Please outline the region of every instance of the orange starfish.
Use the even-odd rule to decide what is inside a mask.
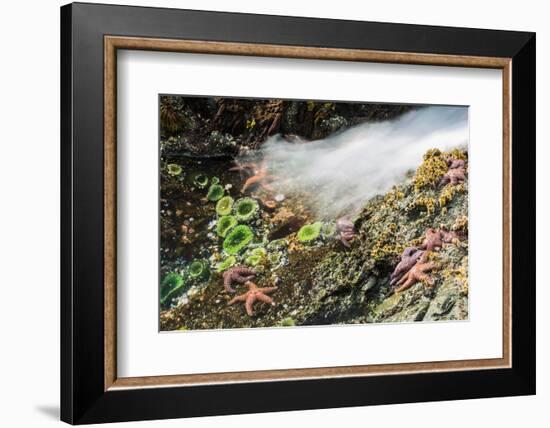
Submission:
[[[394,291],[400,292],[404,291],[420,281],[425,282],[431,286],[434,282],[432,278],[425,273],[434,269],[436,265],[432,262],[426,262],[427,258],[425,253],[421,258],[397,283],[400,286]]]
[[[245,182],[241,190],[243,194],[250,186],[254,184],[258,184],[271,193],[273,189],[266,181],[274,179],[274,176],[273,176],[267,172],[267,168],[264,164],[261,167],[254,171],[254,175],[250,176]]]
[[[267,295],[267,294],[277,290],[277,287],[265,287],[261,288],[251,281],[246,281],[244,285],[247,285],[249,289],[246,293],[237,296],[228,302],[228,305],[231,305],[237,302],[245,302],[246,311],[249,316],[253,316],[253,305],[257,300],[274,306],[275,304],[272,298]]]
[[[251,185],[258,184],[262,187],[272,193],[273,189],[266,181],[273,180],[275,177],[267,172],[267,166],[265,162],[262,162],[259,166],[258,164],[249,162],[250,163],[242,163],[238,164],[234,167],[230,168],[229,171],[238,171],[242,174],[243,172],[248,174],[249,176],[246,180],[241,190],[243,194]]]
[[[244,266],[235,266],[230,268],[222,274],[224,287],[229,293],[234,293],[235,291],[232,287],[232,283],[235,282],[242,284],[252,279],[255,275],[254,271]]]
[[[453,242],[453,239],[458,238],[458,235],[454,232],[447,231],[440,229],[427,228],[425,238],[422,244],[418,248],[422,250],[432,251],[433,250],[442,248],[444,243],[449,243]]]
[[[462,167],[453,168],[448,170],[444,175],[440,181],[439,185],[441,186],[450,183],[451,185],[455,185],[464,182],[466,179],[466,170]]]

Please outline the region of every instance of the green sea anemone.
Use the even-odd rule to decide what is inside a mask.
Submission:
[[[247,198],[242,198],[236,201],[235,206],[235,213],[238,220],[244,222],[248,221],[255,217],[259,210],[259,205],[257,201],[251,198],[245,197]]]
[[[230,196],[227,196],[223,197],[217,202],[216,207],[216,212],[221,216],[225,216],[230,214],[232,210],[234,201],[232,197]]]
[[[205,175],[200,173],[196,175],[195,176],[193,182],[198,188],[204,188],[207,186],[208,182],[208,177]]]
[[[329,238],[334,236],[336,232],[336,227],[334,223],[323,223],[322,227],[321,228],[321,235],[325,238]]]
[[[226,258],[216,266],[216,270],[219,274],[220,273],[235,265],[237,261],[235,257],[236,256],[230,256]]]
[[[285,318],[279,322],[279,326],[286,327],[288,327],[295,326],[295,322],[292,318],[288,317],[286,318]]]
[[[212,185],[219,184],[220,181],[218,177],[212,177],[211,179],[211,183]]]
[[[181,274],[174,272],[170,272],[165,276],[161,282],[160,293],[160,301],[162,306],[170,302],[171,299],[175,297],[181,292],[185,286],[185,281]]]
[[[177,176],[181,174],[182,172],[182,167],[176,164],[168,164],[167,167],[168,174],[173,176]]]
[[[281,259],[281,253],[278,251],[273,251],[275,252],[271,252],[267,255],[267,259],[271,265],[277,265],[280,263]]]
[[[270,241],[267,245],[267,249],[270,250],[278,250],[282,249],[286,247],[288,243],[287,242],[285,239],[275,239],[277,240]]]
[[[239,225],[232,229],[225,239],[223,243],[223,248],[228,254],[233,255],[238,253],[249,244],[252,240],[254,236],[252,230],[248,226],[244,225]]]
[[[207,199],[210,201],[214,202],[219,200],[223,197],[224,193],[225,192],[223,187],[218,184],[213,184],[215,185],[211,185],[208,191],[207,195]]]
[[[262,247],[258,247],[249,251],[247,257],[244,262],[248,265],[252,266],[256,266],[260,264],[266,259],[267,251]]]
[[[209,268],[208,263],[204,260],[194,260],[189,266],[189,276],[194,279],[201,280],[206,279],[209,275]]]
[[[218,221],[216,229],[218,236],[222,237],[222,238],[226,236],[228,232],[238,224],[237,220],[234,216],[230,215],[226,215],[228,216],[222,216]]]
[[[314,222],[316,223],[304,225],[298,232],[297,236],[300,242],[309,242],[314,240],[318,238],[320,234],[321,230],[322,224],[321,222]]]

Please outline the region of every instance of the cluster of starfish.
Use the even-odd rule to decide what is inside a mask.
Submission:
[[[448,184],[455,185],[464,182],[466,179],[466,168],[465,161],[461,159],[450,159],[448,162],[449,169],[443,176],[438,184],[441,186]]]
[[[433,279],[427,273],[435,268],[434,262],[428,262],[428,255],[430,251],[434,251],[442,248],[444,244],[450,243],[459,236],[454,232],[438,229],[429,228],[426,232],[425,237],[421,245],[417,247],[408,247],[403,251],[400,262],[398,263],[390,277],[390,285],[396,287],[395,292],[401,292],[421,281],[433,286]]]
[[[255,271],[243,266],[236,266],[227,270],[223,275],[223,280],[224,288],[229,292],[233,293],[236,291],[231,287],[234,282],[248,286],[248,291],[240,295],[236,296],[228,302],[228,306],[238,302],[244,302],[247,314],[252,317],[254,313],[253,307],[257,300],[274,306],[275,304],[272,298],[267,295],[278,289],[275,287],[259,287],[253,282],[251,280],[255,275]]]
[[[353,222],[349,218],[345,216],[338,219],[336,223],[336,230],[339,238],[343,245],[350,249],[352,242],[356,235],[356,231]]]
[[[241,190],[242,194],[251,186],[256,184],[268,191],[272,193],[273,189],[269,183],[269,182],[274,180],[276,177],[268,173],[267,166],[265,162],[258,164],[250,162],[248,163],[238,163],[233,167],[228,170],[231,171],[239,171],[241,175],[247,177]]]

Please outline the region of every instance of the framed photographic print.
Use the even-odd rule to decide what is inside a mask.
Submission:
[[[62,420],[74,424],[535,394],[535,35],[530,33],[75,3],[61,8],[62,244],[61,360]]]

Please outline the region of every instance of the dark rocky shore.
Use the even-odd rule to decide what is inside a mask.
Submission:
[[[165,298],[161,306],[161,330],[178,330],[360,323],[463,320],[468,318],[468,182],[441,184],[451,160],[464,160],[467,169],[467,151],[440,152],[436,147],[425,154],[423,163],[388,192],[369,199],[351,219],[355,233],[349,248],[340,240],[335,219],[319,219],[308,209],[306,196],[290,195],[276,202],[260,188],[241,193],[246,176],[228,170],[234,158],[257,152],[269,135],[281,134],[295,145],[326,137],[357,124],[394,118],[413,108],[393,105],[230,99],[161,97],[161,293]],[[429,229],[447,233],[453,238],[426,253],[425,263],[430,265],[428,280],[415,282],[409,289],[397,293],[390,283],[390,276],[406,247],[422,247]],[[270,295],[277,305],[255,302],[253,315],[249,317],[242,303],[227,305],[234,296],[223,287],[223,273],[232,266],[243,265],[255,271],[254,283],[261,287],[278,287]],[[228,255],[227,239],[219,233],[222,207],[212,193],[217,188],[235,207],[227,217],[234,217],[236,205],[249,197],[256,205],[249,219],[243,216],[236,222],[252,232],[252,239],[240,250]],[[235,283],[236,294],[245,293],[247,286]]]

